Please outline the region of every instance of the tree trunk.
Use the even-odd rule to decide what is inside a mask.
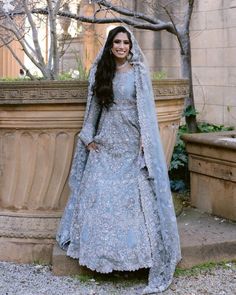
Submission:
[[[189,32],[184,32],[180,35],[181,39],[181,42],[183,46],[183,50],[181,50],[181,73],[183,78],[187,78],[189,81],[189,95],[186,100],[185,111],[185,118],[188,130],[191,133],[197,132],[198,130],[196,118],[197,113],[195,108],[194,99],[193,87],[192,76],[191,52],[191,48],[190,41]]]

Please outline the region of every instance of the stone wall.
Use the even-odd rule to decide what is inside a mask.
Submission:
[[[230,0],[225,1],[217,0],[213,0],[204,1],[196,1],[197,4],[193,18],[192,27],[192,45],[193,63],[194,85],[197,107],[200,113],[199,118],[219,124],[232,125],[236,126],[236,38],[236,0]]]
[[[192,58],[193,64],[193,74],[194,92],[197,110],[199,111],[198,120],[207,121],[212,123],[230,125],[236,126],[236,28],[236,0],[199,0],[196,1],[191,24]],[[178,44],[176,38],[167,32],[156,33],[145,31],[145,34],[139,30],[136,34],[146,55],[150,65],[151,70],[155,71],[164,70],[169,77],[180,77],[180,72],[179,66],[180,62]]]

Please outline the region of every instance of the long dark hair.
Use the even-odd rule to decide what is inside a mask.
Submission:
[[[113,104],[114,99],[113,90],[113,86],[112,82],[115,74],[116,69],[116,65],[114,57],[111,51],[113,45],[113,41],[116,35],[121,32],[127,34],[130,44],[130,51],[132,47],[131,34],[122,26],[118,26],[110,31],[107,38],[101,58],[98,63],[96,72],[95,77],[95,82],[93,88],[93,92],[95,95],[99,104],[108,108]]]

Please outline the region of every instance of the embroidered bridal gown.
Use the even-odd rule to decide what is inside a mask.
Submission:
[[[147,225],[145,210],[152,210],[152,200],[154,196],[148,180],[141,150],[141,140],[136,101],[134,73],[132,68],[125,72],[117,72],[113,81],[114,103],[108,110],[103,109],[95,137],[93,137],[94,127],[100,112],[99,105],[93,102],[88,118],[80,134],[82,140],[86,145],[93,140],[97,143],[99,151],[92,150],[89,154],[80,187],[77,205],[73,214],[69,246],[67,250],[67,255],[79,259],[79,263],[99,272],[106,273],[116,270],[132,270],[152,266],[152,260],[151,239],[152,231]],[[148,200],[149,208],[143,208],[142,201],[144,197]]]
[[[79,260],[79,263],[97,271],[106,273],[115,270],[132,270],[150,266],[148,284],[141,294],[151,294],[164,291],[171,284],[176,265],[181,260],[181,252],[177,225],[169,183],[168,173],[157,121],[151,80],[144,56],[133,34],[127,29],[131,35],[132,45],[132,55],[130,61],[132,68],[126,72],[118,72],[113,79],[113,87],[115,103],[109,110],[103,109],[102,114],[93,96],[93,89],[98,63],[104,51],[104,46],[99,52],[90,70],[88,95],[83,127],[79,135],[75,149],[69,180],[69,184],[71,192],[57,232],[57,241],[61,248],[67,251],[67,255]],[[86,145],[93,141],[97,143],[99,151],[88,152]],[[99,124],[97,129],[96,122],[100,116]],[[141,137],[143,147],[141,150]]]

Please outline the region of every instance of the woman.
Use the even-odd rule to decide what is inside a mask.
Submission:
[[[83,127],[80,133],[71,170],[70,181],[71,195],[64,213],[57,236],[57,240],[60,246],[67,251],[67,255],[79,259],[79,263],[99,272],[108,273],[114,270],[135,270],[141,268],[150,268],[148,285],[142,293],[146,294],[163,291],[170,285],[176,265],[180,259],[180,251],[179,240],[165,160],[161,144],[156,118],[154,102],[149,74],[145,65],[143,55],[132,33],[122,25],[110,31],[105,44],[95,61],[90,72],[88,98]]]

